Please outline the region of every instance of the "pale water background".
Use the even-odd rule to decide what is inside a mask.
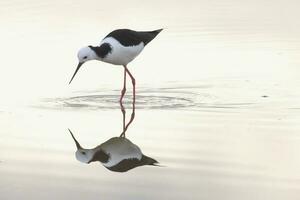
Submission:
[[[294,0],[260,0],[136,1],[39,1],[1,0],[0,5],[0,53],[1,57],[0,86],[1,93],[0,104],[0,200],[23,199],[202,199],[209,200],[300,199],[300,68],[300,28],[299,13],[300,1]],[[137,144],[145,154],[158,160],[165,167],[140,167],[125,173],[117,173],[106,170],[100,163],[82,164],[75,159],[75,145],[67,130],[71,129],[84,147],[91,148],[121,133],[122,116],[117,102],[122,84],[123,69],[105,63],[89,62],[80,71],[70,86],[68,82],[77,64],[76,52],[81,46],[96,44],[110,31],[117,28],[129,28],[139,30],[150,30],[162,27],[166,29],[144,49],[139,57],[128,66],[137,79],[137,104],[136,117],[127,133],[128,139]],[[130,95],[126,97],[127,120],[130,114]]]

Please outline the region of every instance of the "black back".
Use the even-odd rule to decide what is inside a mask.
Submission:
[[[142,42],[146,45],[158,35],[163,29],[160,29],[152,31],[136,31],[128,29],[117,29],[119,30],[115,30],[108,34],[105,38],[110,37],[112,37],[119,41],[123,46],[134,46],[138,45]]]
[[[145,165],[154,165],[158,163],[156,160],[147,156],[143,155],[141,159],[142,160],[139,160],[135,158],[129,159],[125,159],[120,162],[116,165],[111,167],[107,167],[107,169],[112,170],[110,171],[121,172],[125,172],[136,167],[142,166]]]

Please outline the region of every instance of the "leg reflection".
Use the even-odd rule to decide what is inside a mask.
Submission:
[[[120,136],[121,137],[125,137],[125,134],[128,128],[133,121],[135,117],[135,99],[133,99],[132,104],[132,111],[130,119],[126,125],[126,111],[124,106],[123,105],[122,101],[120,102],[120,106],[123,117],[123,130]]]

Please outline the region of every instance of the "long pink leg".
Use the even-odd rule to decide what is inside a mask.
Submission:
[[[124,67],[126,71],[130,77],[132,81],[133,89],[133,101],[135,104],[135,87],[136,83],[135,79],[128,69],[127,66],[124,66]]]
[[[122,104],[121,103],[121,108],[123,115],[123,131],[120,136],[121,137],[125,137],[125,134],[129,126],[133,121],[135,117],[135,101],[133,101],[132,106],[132,110],[131,117],[129,121],[126,126],[124,126],[125,122],[125,110]]]
[[[126,111],[122,103],[122,102],[121,100],[120,105],[123,118],[122,123],[123,130],[121,135],[121,137],[124,132],[125,134],[125,128],[126,128],[125,124],[126,116]]]
[[[125,110],[123,106],[121,102],[121,110],[124,109],[123,116],[123,131],[121,135],[119,136],[124,137],[125,137],[125,134],[129,126],[133,121],[135,117],[135,80],[131,73],[130,72],[125,65],[124,67],[126,71],[129,75],[132,81],[133,89],[133,93],[132,110],[131,117],[129,121],[125,127],[124,126],[125,114],[124,116]]]
[[[124,135],[127,130],[129,126],[133,121],[135,117],[135,103],[133,100],[133,105],[132,110],[131,117],[125,128],[124,133]]]
[[[124,66],[124,73],[123,84],[123,88],[121,92],[121,96],[119,101],[120,103],[121,105],[121,103],[126,91],[126,69]]]
[[[125,94],[126,90],[126,70],[124,67],[124,75],[123,84],[123,88],[121,92],[121,96],[119,101],[123,117],[123,126],[122,124],[123,128],[123,132],[125,132],[125,118],[126,112],[124,107],[122,103],[122,100]]]

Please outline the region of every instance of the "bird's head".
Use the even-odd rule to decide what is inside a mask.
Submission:
[[[76,145],[77,149],[76,153],[75,154],[77,160],[84,163],[90,163],[93,157],[93,153],[92,149],[86,149],[82,148],[78,141],[76,139],[70,129],[69,131]]]
[[[88,47],[84,47],[79,50],[77,55],[79,63],[78,64],[74,74],[73,75],[69,83],[70,84],[78,71],[83,64],[88,61],[96,59],[96,57],[97,57],[95,53],[90,47],[91,46],[86,46]]]

